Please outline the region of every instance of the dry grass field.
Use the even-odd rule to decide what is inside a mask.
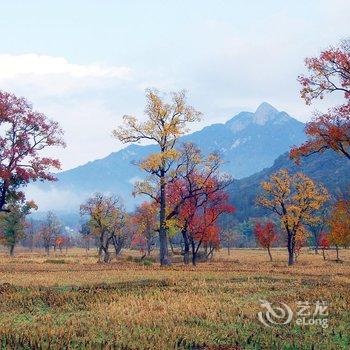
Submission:
[[[285,250],[273,250],[275,262],[268,262],[267,254],[260,250],[232,250],[229,257],[224,249],[217,253],[212,261],[194,266],[185,267],[180,262],[181,257],[175,257],[172,267],[162,268],[156,263],[141,263],[136,260],[137,252],[124,251],[121,258],[109,264],[98,264],[93,249],[87,255],[84,250],[75,249],[47,257],[41,252],[28,252],[18,249],[16,257],[10,259],[5,252],[0,253],[0,335],[1,349],[226,349],[350,349],[350,250],[341,250],[342,263],[334,262],[334,252],[329,252],[329,260],[323,261],[321,254],[315,256],[312,252],[303,252],[294,267],[287,267]],[[261,311],[260,298],[275,303],[284,302],[296,311],[297,301],[307,301],[313,303],[321,299],[329,303],[328,328],[323,328],[319,325],[298,326],[294,321],[286,325],[274,325],[268,328],[258,321],[257,313]]]

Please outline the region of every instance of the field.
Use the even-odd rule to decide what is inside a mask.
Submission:
[[[87,254],[84,250],[73,249],[65,253],[59,253],[48,258],[40,251],[30,252],[18,250],[16,257],[10,258],[2,251],[0,258],[0,338],[2,349],[215,349],[350,349],[350,250],[341,250],[342,263],[335,263],[333,251],[329,253],[329,260],[323,262],[322,255],[304,251],[294,267],[287,267],[285,250],[273,250],[275,262],[268,262],[266,251],[258,250],[232,250],[230,256],[223,250],[216,254],[213,261],[202,263],[195,267],[182,265],[179,257],[175,257],[175,262],[171,267],[163,268],[150,261],[141,264],[136,258],[137,252],[124,251],[121,258],[109,264],[96,264],[96,252],[92,250]],[[275,303],[284,302],[295,311],[297,301],[308,301],[312,304],[319,300],[329,302],[328,329],[317,325],[298,326],[294,321],[285,325],[264,326],[258,319],[257,313],[263,310],[260,304],[260,298]]]

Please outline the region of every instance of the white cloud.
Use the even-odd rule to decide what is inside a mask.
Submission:
[[[38,99],[42,97],[50,97],[65,96],[69,94],[80,94],[83,92],[119,85],[130,80],[132,73],[131,68],[123,66],[109,66],[98,63],[84,64],[77,64],[69,62],[66,58],[31,53],[18,55],[4,54],[0,54],[0,77],[1,89],[7,90],[33,99]]]
[[[104,157],[122,146],[116,139],[112,137],[112,131],[121,121],[122,113],[117,110],[113,110],[105,104],[102,99],[85,97],[84,99],[75,100],[67,97],[62,101],[51,101],[41,103],[40,110],[53,119],[58,121],[65,132],[65,139],[68,146],[64,149],[53,148],[48,155],[60,158],[63,169],[71,168],[85,163],[89,161]]]
[[[109,77],[123,79],[128,78],[132,70],[128,67],[104,66],[98,63],[84,65],[71,63],[66,59],[62,57],[56,57],[45,55],[32,54],[11,55],[9,54],[0,54],[0,79],[8,79],[17,78],[22,75],[54,75],[52,74],[66,75],[77,78],[100,78]]]
[[[82,201],[89,195],[83,194],[77,195],[71,191],[59,189],[52,187],[48,189],[44,189],[39,186],[35,184],[30,184],[25,190],[26,196],[28,200],[33,199],[38,206],[40,211],[53,210],[65,211],[70,210],[77,210]]]

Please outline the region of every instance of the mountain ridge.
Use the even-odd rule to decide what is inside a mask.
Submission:
[[[221,169],[236,178],[243,178],[272,165],[276,158],[295,144],[299,144],[305,140],[304,127],[303,123],[290,116],[285,112],[280,112],[268,103],[264,102],[258,106],[255,112],[241,112],[231,118],[225,123],[216,123],[205,127],[198,131],[182,136],[179,142],[192,142],[198,146],[205,155],[215,151],[219,152],[225,162]],[[62,201],[62,209],[70,209],[73,205],[75,209],[83,199],[95,192],[109,192],[120,194],[129,209],[135,204],[135,200],[131,198],[132,186],[135,181],[144,178],[144,173],[136,166],[130,163],[139,160],[158,150],[155,145],[149,145],[131,144],[118,151],[113,152],[106,157],[89,162],[72,169],[57,173],[58,182],[41,184],[42,185],[33,184],[29,190],[33,195],[46,197],[46,206],[39,203],[39,207],[51,206],[47,199],[51,195],[55,200],[51,203],[59,207],[60,200],[59,195],[65,194],[67,198]]]
[[[257,206],[255,201],[257,196],[261,191],[260,185],[262,181],[266,181],[274,173],[283,168],[287,169],[291,173],[301,172],[308,176],[316,182],[325,186],[333,199],[346,193],[349,191],[347,179],[350,178],[350,162],[344,157],[332,151],[329,150],[321,154],[314,154],[302,159],[299,166],[294,161],[290,159],[288,152],[281,155],[276,159],[273,165],[258,172],[248,177],[234,181],[228,190],[232,204],[236,207],[235,218],[241,221],[246,220],[250,217],[259,217],[270,213],[267,210]],[[244,192],[244,196],[240,195]]]

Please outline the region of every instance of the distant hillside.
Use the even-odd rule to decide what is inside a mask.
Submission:
[[[274,160],[282,153],[288,150],[292,145],[299,144],[305,140],[304,124],[291,117],[287,113],[278,111],[267,103],[262,103],[257,109],[255,113],[247,112],[242,112],[232,118],[224,124],[214,124],[181,138],[181,141],[193,142],[206,154],[218,150],[226,162],[222,170],[232,174],[236,179],[251,175],[264,168],[272,165]],[[117,152],[112,153],[103,159],[93,161],[73,169],[57,174],[58,182],[47,184],[32,185],[29,189],[29,194],[39,202],[40,211],[49,209],[65,211],[77,210],[80,203],[92,193],[98,191],[115,193],[122,196],[128,208],[133,208],[135,200],[131,195],[134,181],[143,178],[144,174],[132,163],[145,157],[156,150],[154,145],[143,146],[132,144]]]
[[[333,196],[350,191],[350,161],[333,152],[329,151],[321,155],[317,154],[311,156],[303,159],[300,166],[296,165],[289,157],[288,152],[277,158],[272,166],[261,171],[249,177],[235,181],[229,189],[231,200],[237,210],[235,216],[239,221],[244,220],[250,217],[257,217],[266,214],[266,210],[260,208],[255,205],[255,201],[260,188],[260,183],[265,180],[271,175],[282,168],[287,168],[291,173],[302,172],[314,180],[324,185]]]

